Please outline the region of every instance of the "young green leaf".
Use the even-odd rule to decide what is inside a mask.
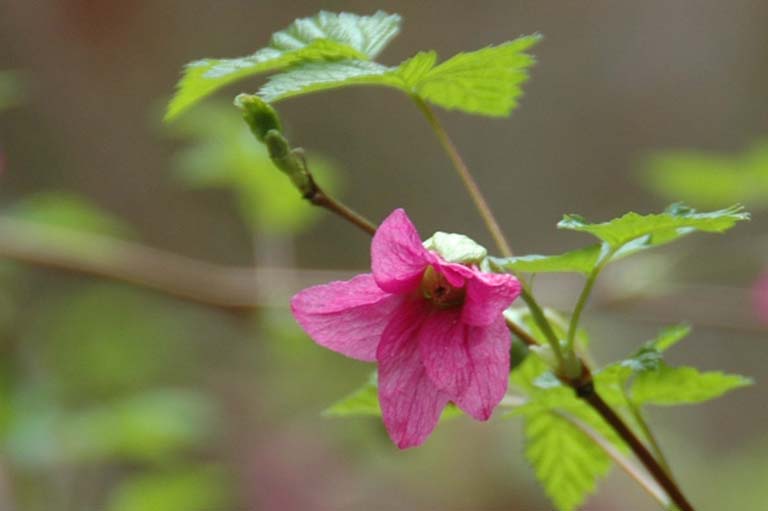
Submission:
[[[166,122],[172,120],[194,104],[215,91],[240,79],[261,73],[280,70],[303,62],[318,61],[332,61],[344,59],[356,59],[365,60],[375,58],[399,31],[401,17],[380,11],[370,16],[361,16],[349,13],[333,13],[322,11],[315,16],[296,20],[289,26],[273,35],[268,46],[249,56],[231,59],[203,59],[188,64],[178,85],[176,94],[170,103],[165,118]]]
[[[588,495],[594,491],[598,480],[607,474],[612,465],[610,457],[584,433],[562,416],[555,413],[544,412],[526,418],[525,425],[526,446],[525,451],[526,457],[532,465],[538,479],[559,511],[571,511],[577,509]]]
[[[731,228],[736,222],[750,219],[749,215],[739,204],[726,209],[705,213],[699,213],[692,209],[680,204],[674,204],[659,214],[642,215],[632,212],[611,221],[600,223],[591,223],[579,215],[566,215],[558,224],[558,228],[589,233],[603,241],[616,251],[618,256],[670,242],[680,237],[696,231],[711,232],[723,232]]]
[[[520,86],[527,78],[527,69],[534,61],[532,57],[524,52],[541,38],[537,35],[520,37],[514,41],[472,52],[459,54],[436,66],[436,53],[431,51],[419,53],[394,68],[359,59],[349,59],[336,62],[308,62],[271,78],[257,93],[268,103],[319,91],[354,85],[375,85],[396,88],[406,93],[450,110],[456,109],[469,113],[493,116],[506,116],[516,105],[516,99],[521,93]]]
[[[490,258],[491,267],[505,271],[525,272],[530,273],[557,272],[574,272],[586,274],[592,271],[600,255],[601,245],[597,244],[561,254],[548,256],[542,255],[532,255],[503,258]]]
[[[753,384],[750,379],[739,375],[728,374],[717,371],[703,372],[691,367],[672,367],[662,364],[657,370],[639,373],[632,384],[631,397],[636,404],[673,405],[695,403],[711,400],[724,394],[729,391]]]

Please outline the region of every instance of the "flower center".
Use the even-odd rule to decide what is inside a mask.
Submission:
[[[449,284],[445,277],[432,266],[429,264],[423,275],[421,286],[421,290],[424,297],[435,305],[440,308],[451,308],[459,306],[464,303],[465,295],[465,288],[456,288]]]

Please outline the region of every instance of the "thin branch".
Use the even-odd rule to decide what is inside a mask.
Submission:
[[[111,279],[158,291],[187,301],[229,310],[247,310],[282,302],[284,297],[273,296],[277,290],[264,288],[261,283],[279,280],[282,271],[295,275],[296,271],[266,268],[229,267],[204,262],[132,242],[89,233],[79,232],[6,217],[0,217],[0,258],[73,273]],[[307,271],[298,271],[302,283],[309,285],[348,277],[346,273]]]
[[[413,95],[413,99],[437,136],[439,141],[448,155],[481,215],[489,231],[500,250],[501,254],[506,257],[512,257],[513,252],[500,227],[491,209],[466,164],[461,157],[453,142],[432,110],[422,98]]]
[[[652,476],[666,492],[677,507],[682,511],[695,511],[692,506],[674,481],[660,464],[615,411],[607,404],[595,390],[590,377],[586,382],[577,382],[572,384],[578,396],[591,406],[626,443]]]

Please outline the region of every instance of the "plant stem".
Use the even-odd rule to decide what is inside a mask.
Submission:
[[[676,484],[648,450],[623,421],[602,399],[595,391],[590,376],[588,384],[589,392],[584,394],[579,386],[574,387],[581,398],[585,399],[627,443],[649,472],[682,511],[694,511]],[[510,257],[514,254],[488,204],[469,170],[452,141],[430,107],[419,97],[411,96],[432,128],[463,182],[503,256]],[[573,348],[579,318],[588,299],[602,265],[598,265],[589,278],[580,296],[570,323],[566,348],[567,361],[561,350],[558,339],[543,311],[530,292],[522,278],[523,290],[521,296],[529,308],[534,319],[542,330],[551,346],[563,373],[569,377],[573,376],[574,363],[588,376],[590,371],[576,359]]]
[[[578,396],[591,406],[617,433],[627,444],[652,476],[666,492],[680,511],[694,511],[694,509],[675,482],[666,471],[634,433],[624,422],[621,418],[601,397],[595,390],[590,378],[588,382],[574,386]]]
[[[629,409],[632,415],[654,453],[655,456],[659,463],[664,469],[671,479],[674,479],[669,463],[655,436],[649,426],[640,409],[630,398],[625,390],[623,392]]]
[[[566,342],[566,350],[570,352],[574,352],[576,334],[582,312],[588,300],[601,268],[598,265],[589,275],[580,294],[570,319]]]
[[[506,257],[512,257],[513,253],[492,211],[469,170],[449,136],[432,110],[423,99],[414,95],[413,99],[437,136],[438,140],[449,157],[470,195],[502,255]]]
[[[349,222],[370,235],[374,235],[377,228],[377,226],[367,219],[342,203],[327,194],[317,186],[313,178],[312,182],[315,187],[310,193],[304,195],[304,198],[314,205],[324,208],[338,215]]]

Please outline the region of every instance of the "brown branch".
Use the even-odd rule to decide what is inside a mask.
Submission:
[[[680,511],[694,511],[694,509],[672,478],[623,420],[602,398],[595,390],[591,377],[587,372],[583,380],[576,382],[569,382],[576,392],[577,396],[582,399],[594,409],[606,422],[627,444],[646,469],[664,490]]]
[[[273,282],[287,282],[299,280],[302,285],[311,285],[349,277],[346,273],[265,268],[229,267],[200,261],[136,243],[94,234],[74,231],[6,217],[0,217],[0,258],[73,273],[115,280],[158,291],[184,300],[228,310],[247,310],[284,303],[295,289],[279,289]]]

